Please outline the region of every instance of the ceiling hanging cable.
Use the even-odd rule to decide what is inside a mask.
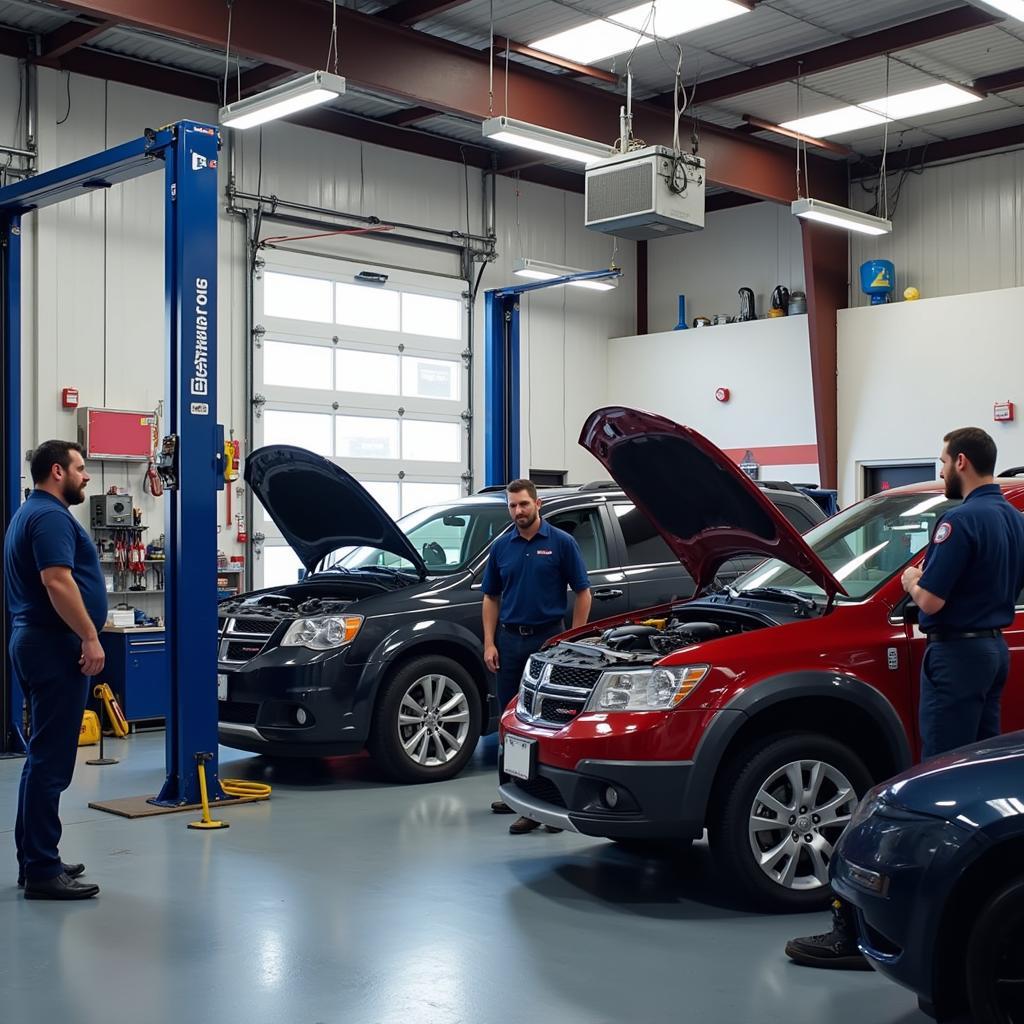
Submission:
[[[493,115],[494,103],[494,0],[490,0],[489,17],[489,109],[489,115]]]
[[[222,104],[228,104],[228,86],[230,62],[230,47],[232,28],[233,0],[226,0],[227,14],[228,13],[225,52],[225,59],[224,74],[222,94]]]
[[[876,193],[876,204],[875,214],[889,220],[888,190],[887,185],[887,155],[889,126],[890,122],[888,106],[890,93],[890,55],[886,54],[886,83],[885,87],[886,105],[886,120],[884,126],[882,155],[880,163],[878,187]]]
[[[329,47],[325,64],[325,68],[332,68],[332,53],[333,55],[333,73],[337,74],[338,70],[339,56],[337,36],[337,0],[332,0],[332,23]]]

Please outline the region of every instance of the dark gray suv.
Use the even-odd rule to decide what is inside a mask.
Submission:
[[[223,745],[260,753],[304,757],[355,753],[368,748],[390,778],[408,782],[443,780],[458,774],[468,760],[481,734],[495,731],[500,710],[482,658],[481,577],[491,543],[510,526],[505,493],[500,487],[447,505],[424,508],[395,523],[356,480],[332,462],[298,447],[274,446],[254,451],[246,461],[245,478],[309,573],[301,582],[229,598],[219,604],[219,737]],[[598,482],[580,486],[540,489],[545,519],[576,538],[591,576],[595,618],[611,617],[693,594],[693,582],[651,524],[614,483]],[[813,498],[788,484],[769,484],[764,491],[802,533],[825,516]],[[756,555],[728,563],[719,577],[725,583],[760,561]]]

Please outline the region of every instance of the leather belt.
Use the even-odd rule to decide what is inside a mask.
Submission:
[[[552,620],[547,623],[539,624],[515,624],[502,622],[500,625],[502,629],[513,634],[526,637],[549,631],[557,627],[565,628],[562,620]]]
[[[986,638],[994,638],[1003,635],[1000,629],[994,629],[967,631],[952,631],[939,629],[930,631],[927,635],[928,642],[936,642],[967,639]]]

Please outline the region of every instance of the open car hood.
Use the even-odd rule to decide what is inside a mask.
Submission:
[[[578,442],[592,453],[649,519],[696,582],[698,594],[707,587],[725,562],[746,553],[778,558],[805,573],[831,597],[846,591],[786,518],[728,456],[698,432],[658,415],[623,407],[605,407],[589,415]]]
[[[426,564],[394,521],[358,481],[334,463],[305,449],[287,445],[272,445],[255,450],[245,460],[244,478],[307,570],[311,573],[321,560],[335,550],[348,546],[367,546],[387,551],[411,562],[422,579],[427,575]]]

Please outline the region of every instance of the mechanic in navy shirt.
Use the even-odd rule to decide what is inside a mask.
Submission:
[[[947,434],[941,458],[946,497],[964,501],[944,514],[934,531],[922,568],[909,567],[902,576],[903,587],[920,610],[919,627],[929,638],[921,668],[920,727],[923,759],[963,745],[1000,735],[1000,700],[1009,669],[1009,651],[1001,630],[1012,623],[1019,594],[1024,586],[1024,517],[1006,500],[993,478],[997,447],[990,436],[980,428],[962,428]]]
[[[571,535],[546,523],[540,515],[542,503],[531,480],[514,480],[507,485],[508,507],[516,528],[499,538],[492,547],[482,581],[483,603],[484,660],[488,669],[497,675],[497,697],[502,711],[516,697],[526,662],[549,639],[563,630],[568,606],[567,587],[576,592],[572,628],[586,624],[591,606],[590,582],[579,547]],[[509,827],[512,834],[527,833],[539,827],[539,822],[521,816]],[[512,809],[499,799],[490,806],[495,813],[512,813]]]
[[[107,602],[105,584],[95,545],[68,508],[83,502],[89,479],[80,447],[72,442],[46,441],[33,453],[30,466],[35,488],[13,516],[4,541],[4,572],[6,599],[13,627],[9,647],[13,667],[30,706],[31,733],[20,785],[15,834],[20,884],[24,884],[26,899],[82,899],[97,895],[99,887],[77,881],[85,866],[62,863],[58,850],[62,830],[59,815],[59,796],[70,784],[75,764],[77,744],[88,692],[88,678],[101,672],[106,658],[97,634],[106,620]]]

